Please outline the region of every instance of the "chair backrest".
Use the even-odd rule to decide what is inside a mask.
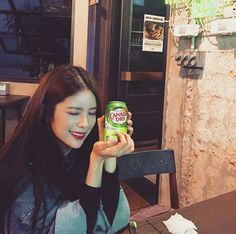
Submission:
[[[160,174],[167,173],[169,174],[170,198],[171,207],[177,209],[175,208],[179,208],[179,203],[177,186],[176,175],[176,170],[174,154],[174,150],[153,150],[149,151],[144,151],[136,152],[122,156],[122,157],[118,158],[119,172],[119,178],[122,180],[141,177],[149,175],[156,175],[157,200],[158,202],[159,186]]]

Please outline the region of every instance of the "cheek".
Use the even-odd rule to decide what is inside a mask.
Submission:
[[[68,127],[69,126],[71,121],[70,120],[69,118],[64,118],[66,117],[61,116],[57,116],[57,118],[53,118],[55,119],[51,121],[51,125],[52,129],[53,130],[55,134],[62,134],[64,132],[65,134],[65,131]],[[66,119],[66,122],[65,120]]]
[[[96,117],[91,117],[89,120],[89,124],[91,129],[95,126],[96,122]]]

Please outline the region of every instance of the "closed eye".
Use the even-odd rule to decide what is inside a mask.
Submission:
[[[81,113],[77,112],[66,112],[70,115],[79,115]]]
[[[69,115],[79,115],[81,113],[79,112],[68,112]],[[97,114],[95,113],[97,112],[89,112],[89,115],[93,115],[92,116]]]

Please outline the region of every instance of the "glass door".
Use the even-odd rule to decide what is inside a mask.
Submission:
[[[164,35],[164,21],[166,12],[166,8],[164,1],[152,0],[124,0],[122,3],[121,35],[120,54],[120,60],[121,80],[145,80],[149,79],[153,80],[162,78]]]
[[[164,0],[123,0],[121,8],[120,52],[119,65],[119,76],[118,95],[119,99],[126,101],[129,108],[133,115],[133,119],[135,130],[133,136],[136,146],[156,145],[159,149],[161,146],[163,111],[165,62],[165,48],[166,44],[165,31],[166,6]]]

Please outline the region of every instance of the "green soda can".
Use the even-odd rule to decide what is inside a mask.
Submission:
[[[103,138],[104,136],[104,141],[114,140],[117,141],[118,139],[116,133],[116,132],[127,133],[127,127],[128,111],[127,106],[125,102],[117,101],[111,101],[106,105],[105,114],[105,120],[104,133]]]

